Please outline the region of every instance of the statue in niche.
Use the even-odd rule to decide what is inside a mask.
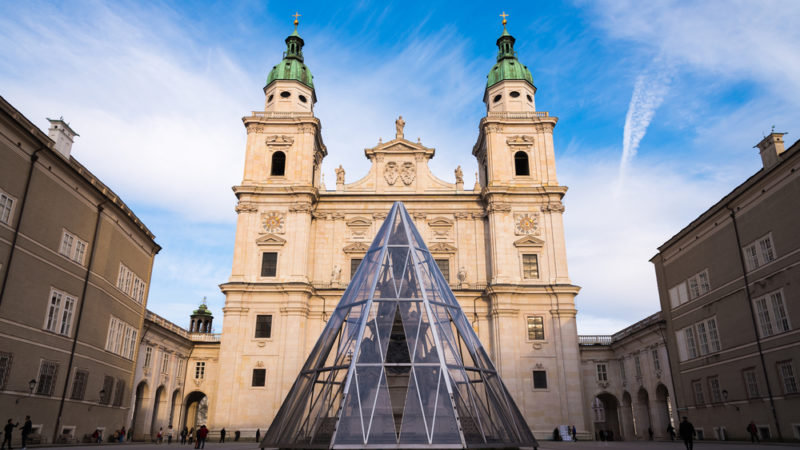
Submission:
[[[339,184],[344,184],[345,180],[345,171],[342,166],[341,163],[339,167],[335,169],[336,177],[336,183]]]
[[[396,138],[398,139],[402,139],[404,135],[404,130],[405,122],[402,117],[403,116],[399,116],[395,123],[396,127]]]
[[[464,283],[467,277],[467,272],[465,267],[461,266],[458,271],[457,276],[458,281],[459,279],[459,283]]]
[[[331,273],[331,282],[333,283],[337,283],[340,281],[341,277],[341,267],[338,265],[334,265],[334,266]]]
[[[461,168],[460,164],[455,170],[455,174],[456,184],[463,184],[463,173],[461,169]]]

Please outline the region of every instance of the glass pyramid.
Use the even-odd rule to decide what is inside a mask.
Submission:
[[[535,447],[537,443],[413,223],[402,203],[396,201],[347,288],[261,443],[262,448],[483,448]]]

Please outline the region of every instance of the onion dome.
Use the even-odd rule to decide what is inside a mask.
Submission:
[[[526,80],[533,86],[533,79],[530,70],[524,65],[519,62],[513,47],[515,40],[505,29],[505,19],[503,32],[496,42],[499,49],[496,63],[487,76],[487,88],[492,86],[503,80]]]
[[[303,40],[299,35],[297,29],[297,20],[295,20],[295,31],[285,39],[287,49],[281,62],[273,67],[267,78],[267,86],[277,80],[294,80],[304,84],[313,89],[313,77],[303,60],[302,48],[304,44]]]
[[[198,307],[198,309],[194,310],[192,316],[212,316],[212,315],[211,311],[207,308],[205,302]]]

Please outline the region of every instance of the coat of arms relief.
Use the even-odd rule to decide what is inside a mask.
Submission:
[[[413,182],[415,178],[415,164],[412,162],[402,162],[390,161],[386,163],[384,170],[384,177],[388,184],[393,186],[397,182],[398,178],[407,186]]]

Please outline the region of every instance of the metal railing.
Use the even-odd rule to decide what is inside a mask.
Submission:
[[[193,341],[198,342],[219,342],[221,338],[221,333],[191,333],[189,338]]]
[[[185,329],[154,313],[147,309],[146,314],[146,319],[154,323],[187,339],[191,339],[190,333]]]
[[[293,118],[300,117],[313,117],[313,113],[309,112],[274,112],[256,111],[252,111],[251,117],[255,117],[269,119]]]
[[[487,112],[487,118],[508,119],[527,119],[541,117],[549,117],[549,112],[545,111],[533,111],[529,112]]]
[[[609,335],[578,335],[579,345],[609,345],[613,343],[613,337]]]

